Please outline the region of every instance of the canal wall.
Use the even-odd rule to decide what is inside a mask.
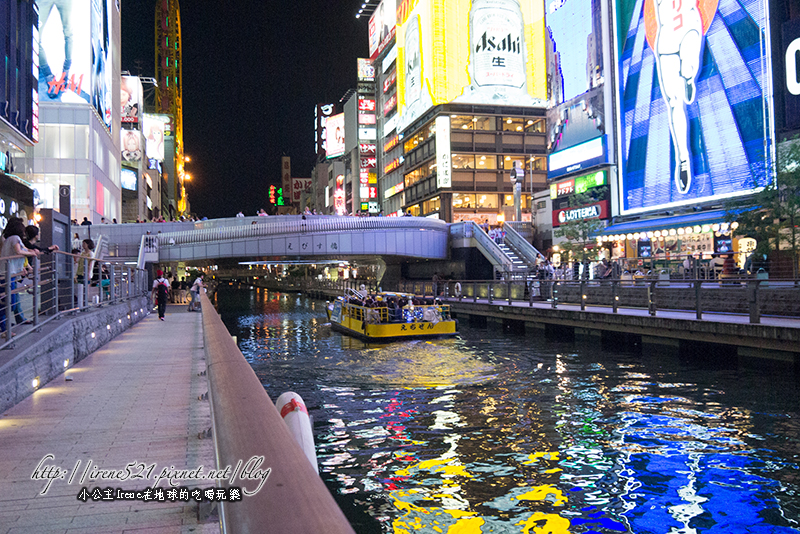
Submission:
[[[497,302],[492,304],[450,301],[451,312],[461,321],[498,327],[517,332],[543,334],[565,339],[576,338],[585,338],[607,343],[617,344],[622,343],[664,353],[694,352],[697,346],[733,357],[763,358],[797,365],[800,361],[800,329],[742,322],[724,322],[709,320],[690,320],[665,316],[636,315],[534,307],[510,306]]]
[[[33,393],[36,389],[64,373],[75,364],[145,317],[149,312],[149,302],[146,296],[132,298],[124,302],[83,311],[71,316],[55,319],[42,326],[39,333],[21,337],[15,347],[0,352],[0,413],[5,411]],[[38,386],[34,388],[33,381],[38,378]]]

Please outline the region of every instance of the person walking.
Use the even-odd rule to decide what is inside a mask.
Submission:
[[[170,302],[174,304],[177,302],[178,297],[180,289],[180,282],[177,276],[173,274],[171,283]]]
[[[186,300],[187,293],[188,287],[188,283],[185,278],[186,277],[181,277],[179,289],[179,298],[180,304],[184,304]]]
[[[200,302],[200,291],[202,291],[204,287],[203,278],[203,273],[200,273],[198,277],[194,281],[190,290],[191,294],[191,300],[189,306],[188,311],[197,311],[198,306]]]
[[[168,280],[163,277],[163,271],[158,269],[157,274],[158,278],[153,282],[152,297],[157,305],[159,319],[164,321],[166,306],[170,291],[170,284]]]

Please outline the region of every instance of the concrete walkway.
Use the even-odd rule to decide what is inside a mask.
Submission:
[[[61,376],[0,416],[0,534],[23,532],[50,533],[71,533],[220,532],[216,515],[198,521],[198,505],[191,501],[144,502],[140,500],[78,500],[82,487],[142,490],[153,485],[162,468],[193,469],[202,465],[206,470],[216,468],[212,439],[198,436],[211,427],[209,402],[198,398],[207,392],[204,358],[201,313],[187,313],[185,305],[169,305],[164,323],[152,314],[67,371],[70,381]],[[142,473],[142,480],[88,480],[95,468],[125,471],[127,465],[133,474]],[[40,477],[59,475],[44,493],[48,480],[34,480],[37,469]],[[213,485],[181,482],[180,487],[209,487]],[[84,483],[79,481],[91,461]],[[169,484],[162,480],[158,487],[167,489]]]

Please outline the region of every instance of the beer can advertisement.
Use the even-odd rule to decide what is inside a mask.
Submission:
[[[345,134],[344,113],[331,116],[327,119],[326,126],[327,135],[326,146],[326,158],[332,158],[340,156],[345,153]]]
[[[545,21],[544,0],[402,0],[397,9],[398,24],[397,37],[398,131],[402,131],[432,106],[450,102],[459,103],[545,107],[546,87]]]
[[[126,123],[138,123],[140,118],[140,114],[143,108],[142,99],[143,92],[141,82],[139,78],[135,76],[122,76],[120,89],[121,97],[121,122]]]
[[[62,0],[57,2],[50,0],[38,2],[39,12],[39,93],[41,102],[90,103],[98,112],[107,128],[112,128],[112,102],[111,33],[112,29],[111,18],[112,0]]]
[[[143,117],[143,133],[146,138],[145,148],[147,157],[151,159],[155,159],[159,161],[164,161],[165,154],[164,151],[164,135],[165,124],[169,117],[163,115],[145,114]]]
[[[729,0],[692,0],[680,2],[659,2],[655,0],[621,0],[617,3],[619,75],[619,204],[621,214],[642,212],[749,194],[754,187],[765,185],[769,173],[765,165],[772,159],[774,133],[770,122],[771,94],[765,91],[770,82],[769,58],[764,56],[766,48],[760,37],[768,31],[765,10]]]

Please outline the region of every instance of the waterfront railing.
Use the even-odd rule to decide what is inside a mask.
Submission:
[[[60,250],[34,257],[16,256],[0,258],[0,349],[11,348],[15,342],[38,332],[41,326],[64,315],[120,302],[145,295],[149,292],[147,273],[133,265],[71,254]],[[27,265],[20,271],[14,271],[14,266],[22,259],[27,259]]]
[[[243,500],[229,505],[222,503],[220,518],[224,532],[265,532],[345,534],[354,532],[320,477],[293,437],[250,364],[244,357],[206,295],[201,293],[204,339],[217,466],[222,470],[228,466],[242,474],[246,468],[249,474],[233,484],[248,492]],[[253,475],[258,472],[263,479]]]

